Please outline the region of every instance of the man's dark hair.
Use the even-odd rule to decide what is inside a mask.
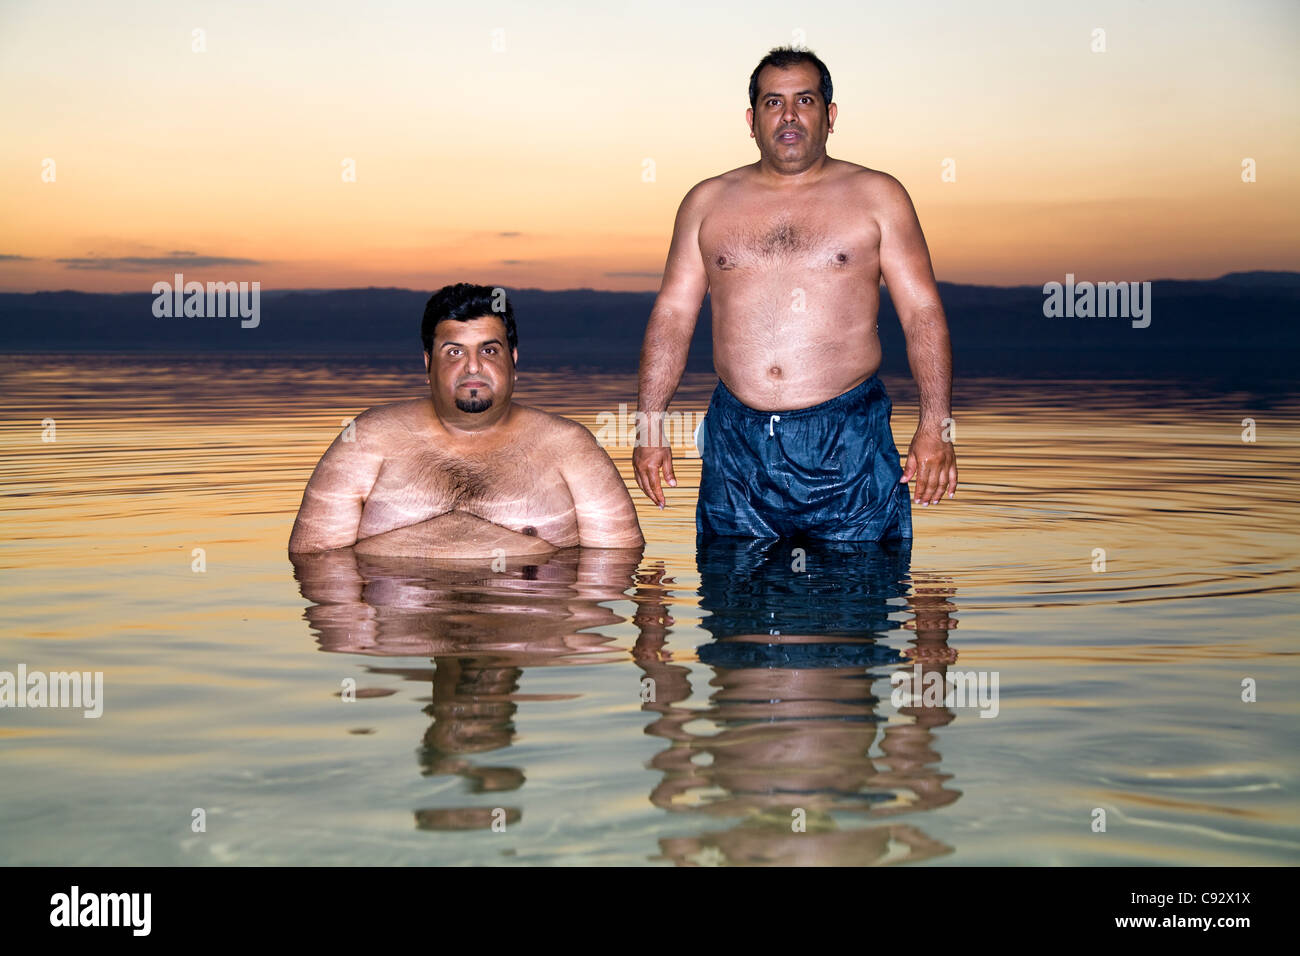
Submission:
[[[749,86],[749,101],[752,108],[756,108],[758,92],[758,78],[761,71],[768,66],[773,66],[779,69],[785,69],[801,63],[810,63],[816,67],[820,74],[820,90],[827,112],[832,101],[833,91],[832,81],[828,68],[812,51],[787,46],[774,48],[761,60],[751,75]]]
[[[432,356],[434,331],[438,323],[445,320],[468,321],[487,315],[500,315],[506,328],[508,349],[513,350],[517,347],[517,330],[512,306],[503,288],[482,286],[466,283],[458,283],[446,286],[434,293],[428,301],[424,311],[421,332],[424,350]]]

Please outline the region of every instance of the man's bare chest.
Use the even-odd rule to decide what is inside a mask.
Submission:
[[[873,220],[857,211],[846,209],[837,212],[816,206],[810,209],[760,207],[725,208],[710,214],[701,224],[699,246],[706,269],[712,278],[725,280],[734,274],[760,271],[767,273],[774,269],[849,275],[856,274],[878,263],[879,233]]]
[[[371,534],[456,511],[474,515],[513,529],[549,527],[571,520],[575,509],[567,485],[554,463],[504,450],[489,457],[454,456],[426,450],[406,450],[386,458],[364,505],[361,526]]]

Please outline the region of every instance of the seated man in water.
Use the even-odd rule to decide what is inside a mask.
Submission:
[[[327,449],[307,485],[289,543],[290,553],[309,553],[353,546],[358,553],[444,558],[542,554],[564,547],[635,548],[644,544],[635,509],[615,465],[586,428],[563,417],[512,402],[518,337],[512,308],[502,290],[462,283],[442,288],[430,298],[423,317],[422,336],[431,396],[368,409]]]

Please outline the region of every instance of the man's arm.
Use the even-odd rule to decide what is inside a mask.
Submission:
[[[367,432],[378,427],[371,410],[357,417],[352,430],[340,434],[321,458],[308,482],[289,542],[289,553],[320,552],[355,545],[365,500],[374,484],[384,459],[379,442],[368,439]],[[345,436],[356,440],[345,441]]]
[[[909,363],[918,386],[920,401],[920,421],[910,447],[901,483],[912,481],[913,498],[924,506],[956,493],[958,475],[950,429],[946,431],[944,421],[950,419],[952,358],[948,330],[927,247],[913,204],[903,186],[894,178],[881,173],[874,200],[881,237],[880,254],[881,271],[905,334]]]
[[[661,469],[670,486],[676,485],[670,448],[663,441],[659,426],[683,374],[694,329],[709,284],[698,244],[698,236],[705,205],[704,196],[711,188],[707,179],[688,192],[678,211],[661,287],[649,318],[640,359],[638,408],[651,428],[647,447],[636,447],[633,456],[634,475],[642,491],[661,508],[665,505],[660,476]]]
[[[580,546],[597,548],[640,548],[644,542],[634,506],[623,480],[610,457],[585,427],[577,423],[566,422],[561,471],[573,499],[577,516]]]

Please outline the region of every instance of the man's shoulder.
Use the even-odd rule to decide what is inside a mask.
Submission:
[[[352,433],[348,441],[354,441],[371,450],[388,448],[394,440],[409,438],[427,423],[429,400],[419,398],[373,406],[356,415],[352,421]]]
[[[752,178],[756,164],[749,164],[713,176],[699,182],[688,191],[683,201],[683,206],[707,206],[721,195],[733,188],[745,186]]]
[[[835,164],[836,174],[855,188],[879,192],[890,192],[904,190],[901,182],[894,176],[886,172],[848,161],[835,159],[830,161]]]
[[[356,421],[360,422],[364,419],[368,424],[376,426],[409,426],[427,416],[429,402],[428,398],[417,398],[373,406],[356,416]]]
[[[905,222],[913,215],[911,199],[906,189],[898,179],[889,173],[852,163],[837,160],[837,175],[843,189],[857,208],[866,209],[883,227],[886,223],[895,224]]]
[[[517,426],[528,436],[530,441],[543,443],[548,451],[554,452],[559,457],[585,458],[593,454],[606,454],[591,431],[584,425],[567,417],[537,408],[516,403]]]
[[[585,426],[562,415],[554,413],[532,406],[514,403],[514,413],[517,418],[517,425],[531,434],[553,438],[580,438],[584,435],[590,437],[591,433]]]
[[[850,168],[843,174],[853,189],[876,209],[895,211],[910,208],[911,201],[907,190],[897,178],[889,173],[855,164],[846,163]]]
[[[759,163],[750,163],[732,169],[705,180],[697,185],[714,184],[714,188],[720,188],[745,184],[752,181],[759,169]]]

